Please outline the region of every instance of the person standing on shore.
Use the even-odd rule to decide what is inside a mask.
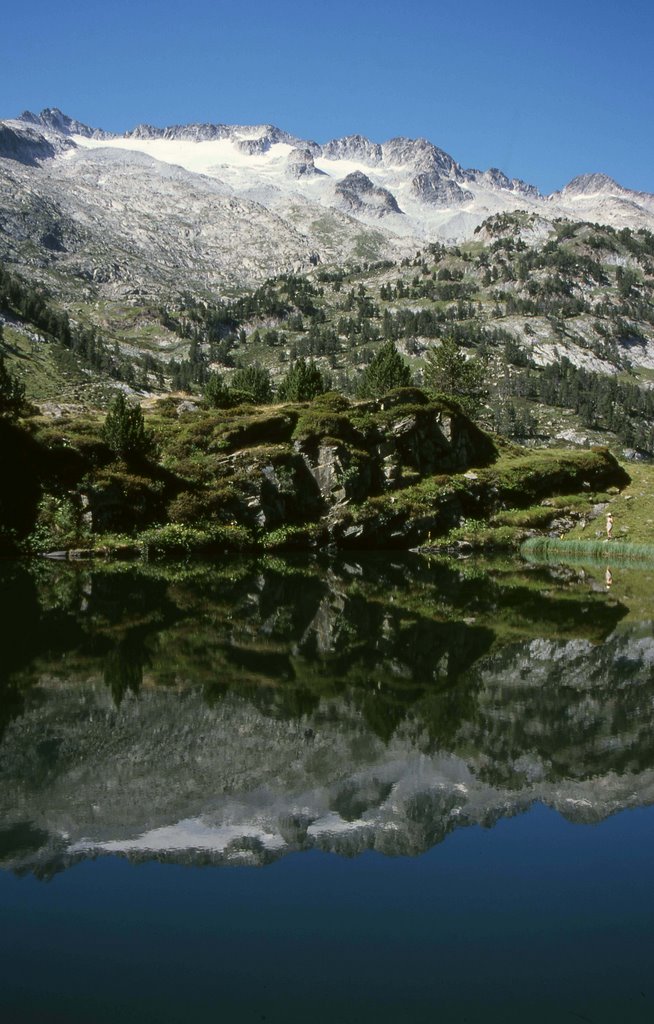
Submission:
[[[606,517],[606,530],[607,540],[612,540],[613,517],[611,513],[609,512]]]

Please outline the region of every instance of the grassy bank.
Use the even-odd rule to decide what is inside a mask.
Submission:
[[[607,564],[624,563],[649,567],[654,567],[654,544],[638,544],[617,540],[593,540],[541,537],[533,537],[524,541],[520,549],[521,554],[529,560],[535,561]]]

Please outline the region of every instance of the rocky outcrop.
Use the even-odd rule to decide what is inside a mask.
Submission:
[[[398,414],[388,420],[381,449],[391,447],[398,466],[417,472],[420,477],[429,476],[439,473],[456,473],[465,471],[470,465],[483,463],[491,456],[492,446],[482,433],[458,413],[427,406],[413,410],[398,410]]]
[[[314,160],[314,156],[310,148],[293,148],[289,154],[287,160],[287,171],[290,176],[297,179],[311,177],[323,174],[315,165]]]
[[[265,152],[274,144],[281,143],[308,148],[312,153],[320,151],[318,145],[311,141],[299,140],[294,136],[271,124],[250,126],[232,125],[217,123],[196,123],[183,125],[172,125],[161,128],[142,123],[124,134],[126,138],[142,139],[203,142],[227,139],[233,141],[240,152],[255,155]]]
[[[386,399],[346,408],[337,414],[327,406],[300,415],[291,408],[286,413],[239,417],[224,431],[222,445],[236,450],[213,461],[216,487],[229,489],[226,511],[258,530],[272,530],[295,523],[338,523],[341,512],[366,501],[369,497],[394,491],[433,474],[463,472],[470,464],[481,465],[494,457],[494,443],[459,412],[441,404],[427,402],[422,392],[409,389],[390,394]]]
[[[234,508],[240,519],[261,530],[274,530],[286,524],[318,519],[324,508],[324,498],[313,472],[313,467],[298,453],[279,447],[275,449],[265,446],[235,453],[219,470],[221,478],[232,481],[236,495]]]
[[[298,546],[297,529],[307,529],[305,548],[319,541],[346,547],[407,548],[422,544],[430,532],[438,538],[465,519],[488,519],[501,510],[528,507],[554,495],[624,485],[629,478],[607,450],[517,453],[499,459],[494,439],[472,423],[452,400],[430,399],[417,388],[397,389],[381,399],[352,403],[340,395],[326,395],[311,403],[256,410],[252,407],[190,413],[188,422],[159,421],[158,434],[161,463],[119,464],[100,440],[84,433],[64,445],[48,443],[33,463],[42,492],[58,494],[64,476],[72,502],[85,501],[94,534],[130,533],[148,549],[159,544],[158,524],[169,522],[192,530],[182,543],[204,553],[231,548],[284,547],[293,533],[293,546]],[[164,533],[157,551],[165,554],[168,541],[179,550],[174,530],[169,539]],[[32,530],[28,516],[22,526],[27,534]],[[76,536],[70,547],[82,547]],[[66,433],[76,434],[72,423]]]
[[[425,533],[422,511],[394,509],[395,493],[406,499],[412,487],[436,474],[462,473],[471,465],[484,465],[495,458],[494,442],[452,406],[428,402],[417,388],[393,393],[381,400],[350,405],[345,398],[297,411],[291,405],[278,413],[235,415],[220,433],[220,457],[207,457],[207,470],[213,473],[213,481],[198,494],[189,493],[171,506],[176,521],[194,523],[199,514],[228,518],[245,525],[264,541],[266,532],[309,526],[314,539],[366,546],[405,546]],[[444,513],[448,502],[434,501],[430,516],[440,532],[462,515],[459,502],[451,514]],[[370,499],[387,502],[388,509],[378,515],[360,513]],[[111,490],[103,496],[103,514],[119,515],[119,509],[106,504],[111,497]],[[144,498],[136,482],[134,508],[142,507]],[[395,519],[403,522],[400,533]]]
[[[31,194],[20,208],[12,210],[7,203],[0,217],[0,224],[11,225],[12,247],[38,242],[42,248],[42,264],[55,262],[69,253],[82,252],[89,242],[90,234],[82,225],[73,220],[57,202]],[[83,273],[82,266],[79,273]]]
[[[651,214],[654,209],[654,194],[633,190],[624,187],[607,175],[601,173],[582,174],[571,180],[562,190],[553,193],[547,197],[548,204],[559,204],[567,216],[578,216],[578,212],[583,206],[585,219],[613,223],[608,216],[609,211],[621,211],[626,223],[632,224],[632,219],[646,210]],[[593,215],[585,212],[593,210]]]
[[[560,194],[564,196],[590,195],[600,193],[611,195],[624,195],[629,193],[613,179],[603,173],[593,173],[580,175],[571,180],[563,189]]]
[[[264,136],[256,138],[236,139],[234,142],[235,148],[240,152],[252,156],[259,156],[264,154],[270,150],[272,144],[270,138]]]
[[[341,160],[358,161],[373,166],[381,163],[383,156],[382,146],[360,135],[356,134],[338,139],[332,140],[321,147],[321,155],[325,158],[331,160]]]
[[[459,205],[473,199],[473,195],[469,190],[461,188],[456,182],[448,178],[443,178],[437,173],[430,171],[418,174],[412,179],[411,186],[412,194],[421,201],[436,206],[449,207],[453,205]]]
[[[475,169],[467,170],[464,173],[465,180],[470,182],[497,190],[509,191],[536,199],[540,197],[540,192],[536,187],[516,178],[511,179],[498,168],[493,167],[483,172]]]
[[[384,164],[388,166],[398,165],[408,167],[419,172],[435,172],[441,176],[456,177],[462,177],[463,173],[459,164],[448,154],[425,139],[411,139],[403,137],[396,137],[383,144],[382,151]]]
[[[382,148],[384,165],[405,167],[414,173],[411,179],[411,192],[419,201],[435,206],[456,206],[473,198],[472,194],[456,182],[465,182],[466,175],[462,168],[446,153],[424,139],[415,140],[399,137],[384,144]]]
[[[375,455],[355,450],[342,442],[325,440],[316,447],[297,445],[307,467],[321,494],[325,509],[365,500],[368,495],[377,491],[381,485],[380,467]]]
[[[335,186],[335,191],[341,202],[342,207],[348,211],[357,214],[365,213],[378,217],[382,217],[390,213],[402,213],[395,198],[389,190],[375,185],[366,175],[359,171],[355,171],[344,178]]]

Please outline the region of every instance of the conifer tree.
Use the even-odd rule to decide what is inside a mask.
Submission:
[[[206,384],[204,394],[206,402],[214,408],[225,408],[229,406],[231,401],[229,391],[226,386],[222,374],[216,372],[212,372],[209,377]]]
[[[269,370],[255,364],[244,369],[237,370],[230,381],[230,389],[236,399],[255,404],[265,404],[272,400],[272,384]]]
[[[468,360],[452,338],[445,338],[439,347],[430,350],[427,355],[424,373],[425,388],[432,393],[441,393],[452,395],[460,404],[465,412],[472,418],[478,414],[488,393],[488,389],[485,383],[486,373],[486,360],[475,358]]]
[[[411,370],[398,351],[393,342],[390,341],[382,345],[362,375],[359,381],[358,392],[359,396],[365,398],[374,398],[383,396],[395,388],[408,386],[411,382]]]
[[[301,357],[291,366],[279,386],[278,397],[284,401],[306,401],[316,397],[327,390],[327,384],[324,376],[315,362],[311,359],[308,363]]]
[[[153,450],[153,438],[151,433],[146,429],[141,408],[137,405],[128,401],[123,393],[119,392],[112,401],[109,408],[103,429],[103,438],[112,451],[125,459],[144,458]]]

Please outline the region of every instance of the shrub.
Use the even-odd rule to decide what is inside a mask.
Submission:
[[[57,548],[66,548],[84,541],[88,542],[90,538],[90,526],[85,509],[79,497],[73,494],[58,496],[50,494],[44,496],[38,505],[34,529],[28,540],[29,549],[38,551],[51,550]]]
[[[304,550],[309,547],[315,547],[325,542],[326,531],[322,523],[306,523],[302,524],[287,524],[277,529],[266,532],[262,539],[262,548],[266,551],[297,549]]]
[[[206,402],[211,406],[215,408],[228,408],[232,401],[229,391],[225,384],[222,374],[213,371],[209,377],[206,384],[204,394]]]
[[[351,403],[345,396],[338,392],[330,391],[316,397],[312,405],[313,409],[328,410],[334,412],[342,412],[351,408]]]
[[[169,502],[167,515],[171,522],[197,525],[203,522],[214,520],[223,521],[234,518],[239,509],[239,496],[235,486],[222,482],[207,489],[198,488],[192,491],[183,491]]]
[[[253,537],[246,527],[237,524],[213,525],[205,529],[201,529],[178,523],[170,523],[165,525],[152,528],[140,534],[139,539],[147,556],[155,558],[169,557],[184,558],[194,555],[205,555],[214,553],[218,550],[247,550],[254,546]]]

